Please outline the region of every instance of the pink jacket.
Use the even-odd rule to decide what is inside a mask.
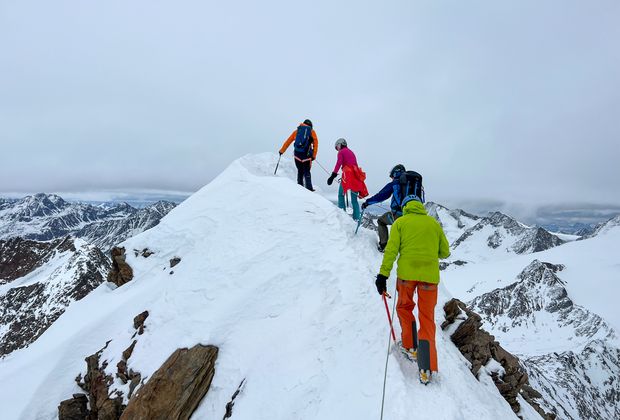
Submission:
[[[341,167],[346,166],[357,166],[357,162],[355,154],[347,147],[343,147],[338,152],[336,165],[332,173],[338,173]]]

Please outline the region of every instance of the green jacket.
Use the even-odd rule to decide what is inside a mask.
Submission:
[[[399,279],[439,284],[439,258],[445,259],[450,255],[449,244],[441,226],[433,217],[427,215],[424,205],[417,201],[411,201],[403,208],[403,215],[395,221],[392,227],[379,273],[389,278],[396,257],[400,254],[397,265],[397,275]]]

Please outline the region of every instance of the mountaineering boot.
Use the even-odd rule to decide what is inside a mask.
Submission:
[[[418,344],[418,357],[417,361],[420,372],[420,382],[425,385],[429,383],[431,379],[430,360],[430,344],[428,340],[420,340]]]
[[[398,344],[400,350],[403,355],[409,360],[413,362],[417,361],[417,352],[414,348],[408,349],[404,347],[403,348],[402,341],[399,341]]]
[[[431,372],[430,370],[426,370],[420,369],[419,374],[419,378],[421,383],[427,386],[431,379]]]

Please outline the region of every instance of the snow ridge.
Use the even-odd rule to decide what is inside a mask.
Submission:
[[[217,345],[220,350],[212,386],[193,418],[223,417],[226,405],[244,378],[246,385],[235,401],[234,419],[330,419],[378,417],[389,330],[382,302],[372,281],[382,257],[374,247],[376,233],[363,229],[355,236],[355,222],[326,199],[299,186],[291,179],[295,171],[292,160],[282,158],[278,177],[272,175],[278,157],[272,153],[241,158],[230,165],[220,176],[170,212],[158,226],[123,242],[135,279],[117,289],[106,284],[73,305],[32,345],[0,361],[0,384],[12,380],[13,386],[0,392],[0,402],[8,419],[50,418],[56,415],[58,402],[80,391],[73,379],[85,371],[84,358],[100,350],[111,340],[101,355],[111,375],[132,338],[131,320],[140,312],[149,310],[144,333],[139,339],[127,367],[148,378],[175,349],[200,343]],[[426,388],[390,355],[385,419],[407,418],[412,413],[432,413],[437,418],[468,418],[491,419],[516,417],[489,377],[482,375],[480,382],[471,374],[467,362],[446,334],[438,328],[437,340],[440,372]],[[439,324],[443,318],[443,304],[451,297],[442,287],[435,313]],[[169,261],[177,256],[182,261],[172,269]],[[525,406],[521,416],[536,419]],[[230,202],[240,204],[231,218]],[[114,388],[122,393],[124,385],[115,380]],[[147,257],[139,251],[147,248],[153,253]]]

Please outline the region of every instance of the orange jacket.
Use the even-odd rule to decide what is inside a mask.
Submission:
[[[279,151],[279,153],[283,154],[295,139],[297,134],[297,128],[287,139]],[[318,151],[318,138],[315,131],[312,128],[311,132],[311,136],[313,140],[313,144],[312,147],[313,151],[312,160],[316,159]],[[299,125],[307,125],[303,123]],[[296,156],[295,158],[299,160]]]

